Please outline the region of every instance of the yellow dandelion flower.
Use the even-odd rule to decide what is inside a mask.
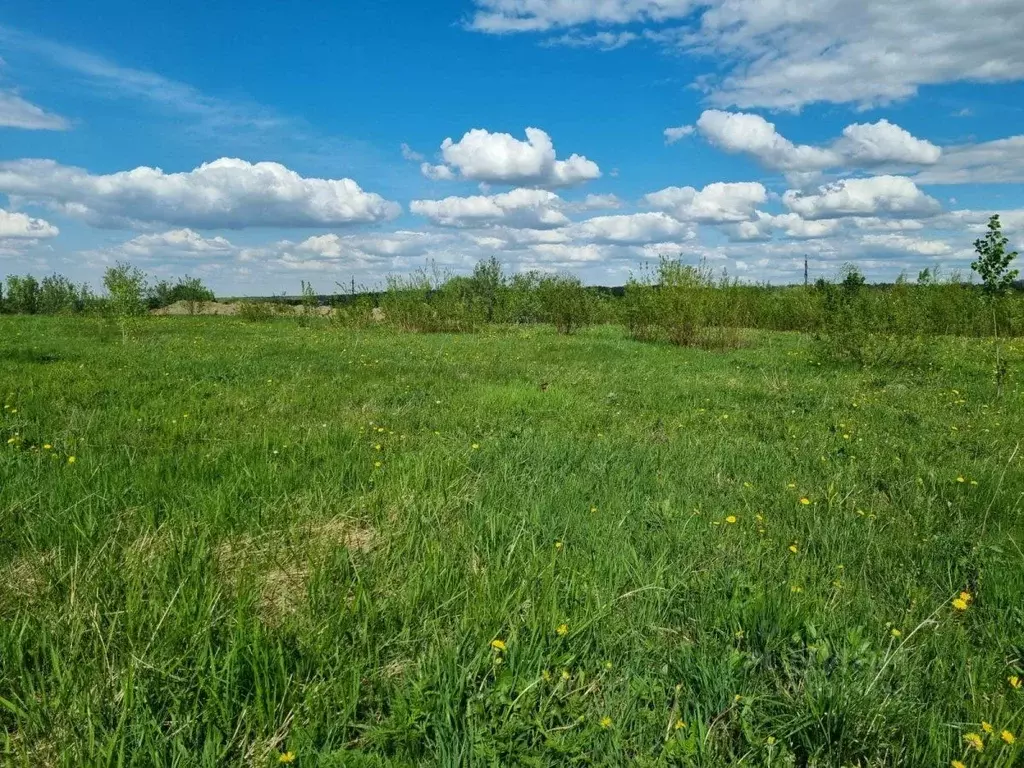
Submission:
[[[1011,745],[1015,743],[1016,739],[1015,735],[1011,731],[1007,730],[1003,730],[1000,735],[1001,738],[1006,744]]]
[[[959,596],[960,599],[970,604],[973,600],[973,597],[970,592],[962,591]]]
[[[951,761],[951,768],[966,768],[966,765],[962,761],[958,760]]]
[[[567,623],[561,623],[556,629],[556,633],[560,636],[564,636],[568,634],[569,629]]]
[[[69,456],[67,460],[67,463],[72,464],[76,462],[76,457],[74,456]]]
[[[811,503],[810,499],[806,497],[801,497],[798,502],[802,505],[810,505]]]
[[[729,524],[735,524],[737,521],[737,517],[734,515],[730,515],[725,518],[725,522]]]
[[[500,652],[506,651],[507,649],[505,642],[500,639],[495,639],[491,641],[490,646],[494,649]]]
[[[898,639],[902,636],[902,632],[899,629],[893,628],[890,633],[893,638]]]
[[[48,451],[52,449],[52,445],[47,443],[48,444],[44,444],[43,449]]]
[[[377,451],[381,451],[382,449],[382,445],[380,444],[376,444],[373,448]]]
[[[612,727],[613,723],[612,719],[608,716],[604,716],[600,722],[600,726],[605,729],[609,729]]]
[[[382,466],[382,462],[378,461],[374,462],[374,468],[379,468]]]
[[[279,754],[278,763],[287,764],[292,763],[296,758],[295,754],[290,751]]]
[[[770,747],[775,745],[777,741],[775,737],[773,736],[769,736],[766,740],[766,745]]]
[[[681,719],[678,719],[674,726],[676,731],[677,730],[683,729],[687,727],[687,723]]]
[[[472,447],[473,450],[477,450],[480,448],[479,444],[475,443],[473,443],[471,447]]]
[[[560,551],[563,547],[563,542],[561,541],[556,541],[554,545],[555,549]]]
[[[598,512],[598,508],[596,506],[592,506],[590,510],[591,513],[596,513]]]
[[[794,543],[789,546],[789,551],[794,554],[798,553],[798,548],[797,544]]]
[[[964,735],[964,740],[968,746],[979,752],[983,751],[984,745],[982,738],[979,734],[972,732]]]
[[[989,723],[985,721],[982,721],[981,726],[984,733],[991,735],[994,731],[993,726]]]
[[[1020,677],[1016,675],[1010,675],[1007,679],[1009,685],[1013,688],[1018,690],[1022,688],[1022,682]]]
[[[966,611],[969,606],[968,602],[960,598],[955,598],[952,602],[952,606],[955,610],[960,611]]]

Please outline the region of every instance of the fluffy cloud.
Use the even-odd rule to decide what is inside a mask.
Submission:
[[[699,79],[716,106],[795,108],[814,102],[882,104],[914,95],[920,86],[950,82],[1007,82],[1024,78],[1024,19],[1018,0],[900,0],[865,0],[843,3],[832,0],[704,0],[476,0],[477,9],[470,26],[488,33],[535,32],[597,24],[608,26],[641,24],[648,39],[714,56],[725,77]]]
[[[783,196],[783,203],[793,212],[808,220],[836,218],[850,216],[930,216],[940,212],[941,207],[937,200],[928,196],[909,179],[904,177],[886,175],[860,179],[845,179],[819,188],[816,193],[808,194],[794,190],[787,191]]]
[[[0,127],[9,127],[30,130],[65,130],[70,127],[68,123],[63,117],[47,112],[41,108],[27,101],[14,92],[0,90]]]
[[[959,145],[946,148],[940,161],[934,166],[916,175],[915,179],[923,183],[934,184],[987,183],[1024,183],[1024,134],[982,143]]]
[[[641,244],[691,238],[695,236],[695,229],[661,212],[595,217],[581,223],[576,229],[578,235],[584,239],[600,243],[627,244]]]
[[[899,126],[883,119],[873,124],[853,124],[846,127],[841,138],[834,144],[834,148],[842,155],[847,165],[913,164],[918,165],[930,165],[936,163],[942,154],[942,150],[930,142],[917,138]]]
[[[696,127],[711,144],[727,152],[749,154],[768,168],[789,172],[808,173],[835,167],[869,167],[888,164],[909,165],[930,165],[939,160],[943,150],[929,142],[915,137],[904,129],[884,119],[872,124],[853,124],[846,127],[841,137],[828,146],[796,145],[781,135],[774,124],[755,114],[726,112],[718,110],[706,110],[699,119]]]
[[[794,213],[772,215],[757,210],[755,219],[732,225],[725,230],[731,239],[739,241],[767,240],[777,233],[781,233],[787,238],[797,240],[807,240],[825,238],[835,234],[843,223],[837,219],[830,219],[809,221]]]
[[[762,184],[754,182],[728,183],[717,182],[708,185],[701,190],[690,187],[670,187],[644,196],[644,203],[654,208],[665,211],[680,220],[707,223],[725,223],[745,221],[754,218],[756,206],[767,201],[767,191]]]
[[[236,159],[223,158],[183,173],[165,173],[157,168],[143,167],[108,175],[93,175],[84,170],[47,160],[26,160],[0,164],[0,192],[31,202],[45,204],[98,226],[121,227],[158,223],[182,227],[215,228],[330,226],[390,219],[402,212],[400,206],[374,193],[365,192],[351,179],[332,180],[303,177],[282,165],[270,162],[252,163]]]
[[[148,257],[171,254],[197,256],[232,255],[236,249],[227,239],[220,237],[206,238],[193,230],[185,228],[156,234],[144,234],[131,239],[120,246],[121,252],[128,257]]]
[[[667,144],[672,144],[682,139],[691,135],[696,131],[695,126],[691,125],[681,125],[683,126],[669,127],[663,130],[663,134]]]
[[[506,133],[494,133],[481,129],[470,130],[457,142],[447,137],[441,145],[441,153],[444,163],[439,165],[424,164],[421,170],[431,179],[451,180],[458,176],[465,179],[483,182],[548,187],[564,187],[577,185],[600,177],[601,173],[597,164],[575,153],[565,160],[557,160],[552,140],[545,131],[535,128],[526,128],[527,141],[522,141]]]
[[[840,164],[842,158],[835,152],[806,145],[796,145],[780,135],[773,124],[758,115],[708,110],[701,115],[697,122],[697,129],[713,145],[727,152],[751,154],[768,167],[780,170],[797,170],[802,171],[819,170]]]
[[[25,214],[17,212],[10,212],[0,208],[0,239],[28,239],[35,240],[56,237],[59,233],[59,228],[42,219],[29,217]]]
[[[590,194],[582,201],[567,203],[566,210],[579,211],[606,210],[622,208],[622,201],[614,194]]]
[[[411,212],[428,218],[438,225],[456,227],[500,225],[522,228],[556,228],[570,224],[569,220],[562,211],[563,202],[556,194],[545,190],[518,188],[508,192],[489,196],[450,197],[439,200],[414,200],[410,206]]]

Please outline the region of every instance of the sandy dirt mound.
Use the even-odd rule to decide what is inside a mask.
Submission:
[[[179,301],[166,307],[150,311],[154,315],[235,315],[239,314],[239,305],[235,303],[207,302],[197,302]]]

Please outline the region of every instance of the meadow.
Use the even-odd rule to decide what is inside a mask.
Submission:
[[[0,760],[11,766],[455,766],[951,766],[1014,766],[1024,761],[1024,462],[1023,339],[1001,341],[997,377],[992,339],[930,336],[928,362],[912,368],[835,362],[805,333],[739,329],[726,349],[637,340],[619,324],[602,324],[565,336],[547,325],[485,326],[473,333],[405,333],[386,325],[359,328],[321,320],[166,317],[140,319],[128,334],[101,317],[0,316]]]

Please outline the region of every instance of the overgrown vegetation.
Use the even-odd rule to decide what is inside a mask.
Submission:
[[[522,765],[753,766],[1015,766],[1024,758],[1024,609],[1022,389],[1011,376],[999,400],[989,365],[990,338],[930,338],[935,365],[911,372],[822,365],[815,343],[805,334],[745,331],[746,345],[723,352],[630,340],[617,326],[574,327],[570,338],[542,325],[491,326],[486,334],[395,333],[387,327],[336,329],[331,322],[250,324],[239,318],[151,318],[142,343],[121,346],[97,338],[80,318],[7,316],[0,338],[0,761],[13,766],[273,766],[292,756],[298,766]],[[871,305],[873,289],[851,279],[834,300]],[[1024,359],[1021,340],[1002,341],[1011,369]],[[495,317],[512,305],[512,290],[495,300]]]

